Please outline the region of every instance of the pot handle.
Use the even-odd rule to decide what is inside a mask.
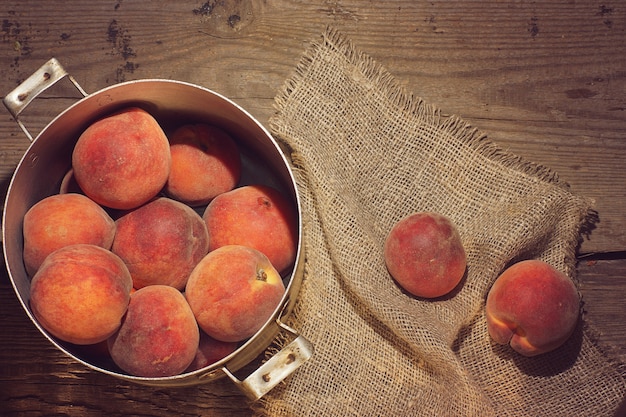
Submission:
[[[72,76],[68,74],[55,58],[52,58],[42,66],[16,88],[3,98],[3,102],[19,126],[32,143],[33,137],[19,118],[19,114],[23,111],[34,98],[66,76],[84,97],[88,95]]]
[[[280,327],[295,337],[288,345],[284,347],[246,378],[242,382],[225,367],[222,370],[248,398],[254,401],[258,400],[292,373],[311,357],[313,353],[313,345],[295,330],[288,326],[278,320],[278,323]]]

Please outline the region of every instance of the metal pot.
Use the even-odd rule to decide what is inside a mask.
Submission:
[[[251,399],[257,400],[312,356],[312,345],[294,330],[285,325],[282,320],[291,313],[302,281],[304,258],[302,242],[302,211],[295,181],[287,159],[269,132],[247,112],[229,99],[206,88],[179,81],[148,79],[127,82],[108,87],[88,95],[73,78],[53,58],[4,98],[4,103],[26,135],[32,142],[19,163],[9,185],[3,213],[3,229],[4,255],[11,283],[27,315],[43,335],[54,345],[68,356],[94,370],[125,380],[152,386],[183,386],[209,382],[226,375]],[[79,349],[52,336],[38,323],[29,306],[30,280],[25,270],[22,258],[23,247],[22,220],[27,210],[38,201],[59,191],[61,180],[70,167],[72,150],[81,132],[98,118],[126,106],[139,106],[150,112],[165,129],[187,122],[203,122],[217,125],[229,132],[237,140],[242,152],[243,171],[242,181],[266,183],[280,189],[292,198],[298,212],[298,250],[294,268],[284,277],[286,292],[273,314],[260,330],[229,356],[203,369],[171,377],[155,378],[138,377],[127,374],[108,364],[98,363],[83,355]],[[58,81],[67,77],[84,97],[54,118],[34,139],[19,118],[20,113],[35,97]],[[238,379],[234,374],[261,354],[279,335],[289,343],[243,380]]]

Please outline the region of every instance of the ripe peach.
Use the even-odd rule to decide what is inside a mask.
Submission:
[[[238,342],[255,334],[271,316],[286,290],[279,274],[264,254],[255,249],[237,245],[227,245],[210,252],[199,262],[190,275],[185,291],[186,297],[200,327],[211,337],[226,342]]]
[[[419,212],[408,216],[397,222],[389,232],[384,245],[384,259],[389,273],[402,288],[413,295],[426,298],[435,298],[448,294],[459,284],[465,274],[466,266],[466,254],[457,229],[450,219],[440,214],[431,212]]]
[[[84,194],[80,187],[76,181],[74,174],[73,169],[70,169],[64,176],[61,183],[59,190],[59,194],[73,193]]]
[[[232,190],[238,183],[241,173],[241,162],[238,148],[234,140],[224,131],[218,127],[204,124],[189,124],[181,127],[174,131],[170,138],[170,149],[172,160],[172,164],[165,190],[168,195],[177,200],[192,206],[200,206],[206,204],[217,195]]]
[[[24,249],[23,254],[26,270],[32,277],[46,257],[55,250],[67,245],[80,243],[93,244],[109,250],[113,241],[116,229],[113,219],[107,214],[103,208],[82,194],[69,193],[55,195],[44,198],[31,207],[26,213],[23,220]]]
[[[170,285],[180,290],[184,288],[189,275],[194,267],[208,253],[209,238],[206,226],[201,216],[188,206],[180,202],[165,197],[161,197],[129,212],[116,220],[117,230],[111,250],[126,263],[133,279],[133,284],[136,289],[155,284]]]
[[[274,267],[281,273],[285,272],[294,262],[297,249],[297,213],[294,204],[276,189],[263,185],[247,185],[219,195],[210,202],[203,214],[203,218],[207,225],[210,238],[209,251],[213,250],[226,245],[243,245],[259,250],[267,256]]]
[[[103,364],[111,360],[110,354],[108,348],[108,344],[107,339],[94,344],[82,345],[75,345],[71,346],[71,350],[80,357],[94,364]]]
[[[219,341],[207,335],[204,331],[200,331],[200,340],[197,352],[192,362],[187,369],[187,372],[191,372],[213,364],[224,358],[236,350],[239,344],[235,342],[227,342]]]
[[[510,344],[512,349],[525,356],[535,356],[555,349],[563,344],[570,336],[574,330],[578,321],[580,308],[580,298],[574,283],[564,274],[545,262],[538,260],[526,260],[517,263],[505,270],[495,281],[488,294],[486,305],[486,314],[488,330],[494,341],[500,344]]]
[[[133,107],[125,109],[94,122],[80,136],[72,153],[72,163],[75,179],[85,194],[101,205],[116,209],[132,209],[148,201],[157,195],[165,185],[170,172],[171,158],[167,137],[155,119],[143,109]]]
[[[118,329],[129,302],[132,280],[124,263],[111,252],[98,246],[87,244],[76,244],[63,247],[50,254],[45,260],[31,281],[30,296],[30,305],[34,315],[40,324],[53,335],[64,341],[81,345],[94,344],[105,340]]]
[[[132,294],[128,310],[118,331],[108,339],[109,350],[113,361],[123,370],[132,375],[144,377],[163,377],[181,374],[192,362],[198,349],[199,337],[199,330],[192,312],[183,295],[175,288],[165,285],[152,285],[138,290]]]

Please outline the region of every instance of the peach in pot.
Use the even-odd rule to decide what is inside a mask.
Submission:
[[[86,244],[77,244],[63,247],[55,251],[48,256],[32,279],[30,293],[30,305],[34,315],[42,326],[52,334],[62,340],[79,345],[95,344],[105,340],[118,329],[128,306],[132,284],[130,274],[123,261],[111,252],[98,246]]]
[[[59,194],[76,193],[80,194],[84,194],[75,179],[73,169],[69,169],[63,178],[59,188]]]
[[[191,206],[200,206],[206,204],[217,195],[232,190],[238,183],[241,173],[241,162],[238,148],[232,137],[223,130],[215,126],[200,123],[181,126],[170,136],[170,148],[172,163],[169,177],[165,189],[166,193],[174,199],[185,203]]]
[[[54,251],[64,246],[81,243],[98,245],[106,249],[111,247],[116,229],[115,223],[103,208],[84,195],[72,193],[55,195],[42,199],[30,208],[26,213],[23,220],[24,247],[23,252],[24,262],[27,272],[32,276],[47,256]]]
[[[132,294],[127,313],[118,331],[108,339],[109,351],[114,362],[122,369],[132,375],[146,377],[163,377],[181,374],[192,362],[198,349],[199,339],[199,330],[192,312],[183,295],[175,288],[165,285],[152,285],[138,290]]]
[[[207,335],[204,331],[200,330],[200,339],[198,349],[194,359],[186,371],[190,372],[212,365],[232,353],[235,352],[239,344],[236,342],[225,342],[217,340]]]
[[[184,288],[189,275],[195,266],[208,253],[209,238],[206,226],[199,214],[185,204],[165,197],[161,197],[129,212],[116,220],[117,230],[111,250],[126,263],[133,279],[133,285],[137,289],[156,284],[169,285],[180,290]]]
[[[271,316],[278,305],[285,291],[285,287],[279,274],[264,254],[255,249],[239,245],[226,245],[210,252],[199,262],[190,275],[185,292],[186,297],[199,325],[210,336],[223,342],[236,342],[241,341],[255,334]]]
[[[132,106],[100,119],[90,125],[79,137],[72,154],[72,164],[74,176],[76,181],[85,194],[101,205],[115,209],[131,209],[137,207],[155,197],[164,186],[169,175],[171,164],[171,156],[167,137],[157,121],[146,111]]]
[[[206,208],[203,214],[203,218],[206,223],[210,238],[209,251],[228,245],[241,245],[253,248],[263,253],[281,274],[293,265],[296,256],[297,246],[297,215],[294,205],[279,191],[271,187],[263,185],[246,185],[221,194],[212,200]]]

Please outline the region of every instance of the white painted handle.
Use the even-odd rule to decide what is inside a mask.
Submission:
[[[70,74],[69,75],[55,58],[52,58],[42,66],[34,73],[12,91],[4,97],[3,102],[13,117],[30,141],[33,141],[33,137],[24,125],[19,118],[19,114],[25,109],[34,98],[63,78],[67,77],[84,97],[88,95]]]
[[[288,332],[296,336],[294,340],[273,356],[255,371],[242,381],[240,380],[225,367],[221,368],[224,372],[242,391],[247,397],[255,401],[259,399],[287,377],[291,374],[312,356],[313,352],[313,347],[311,343],[293,329],[281,323],[279,323],[282,328]]]

